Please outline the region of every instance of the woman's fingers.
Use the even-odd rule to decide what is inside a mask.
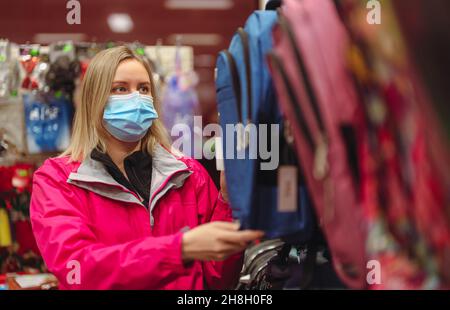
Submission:
[[[217,260],[223,260],[236,253],[244,251],[247,246],[246,242],[245,244],[239,243],[232,243],[220,242],[217,246],[213,254],[214,258],[212,259]]]
[[[240,231],[227,230],[223,230],[218,237],[218,241],[215,248],[215,260],[223,260],[232,255],[236,253],[244,251],[250,242],[263,237],[264,233],[261,231],[248,230]],[[233,227],[225,225],[222,227],[235,229]],[[229,225],[230,223],[224,223]]]
[[[182,250],[183,260],[187,261],[199,259],[200,260],[224,260],[229,256],[238,252],[245,250],[249,243],[263,237],[264,233],[260,231],[249,230],[239,231],[239,224],[227,222],[211,222],[197,227],[184,233],[182,241]]]
[[[216,228],[218,228],[225,231],[221,233],[220,239],[227,242],[237,243],[242,242],[249,242],[264,237],[264,231],[250,230],[245,230],[239,231],[239,223],[224,222],[216,221],[218,222],[212,222]]]
[[[248,230],[245,230],[241,231],[224,231],[218,238],[222,241],[230,243],[247,243],[258,239],[263,237],[264,236],[264,232],[260,231]]]
[[[238,231],[239,229],[239,224],[237,223],[227,222],[220,221],[210,222],[217,228],[229,231]]]

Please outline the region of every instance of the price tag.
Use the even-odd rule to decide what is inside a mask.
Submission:
[[[278,212],[295,212],[298,207],[298,183],[297,166],[281,166],[278,171]]]
[[[215,151],[216,165],[216,169],[219,171],[224,171],[224,160],[223,155],[222,138],[220,137],[216,137],[215,140]]]

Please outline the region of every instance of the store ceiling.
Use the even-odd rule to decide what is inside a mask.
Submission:
[[[0,0],[0,38],[7,38],[14,42],[23,43],[27,42],[44,43],[60,39],[69,39],[90,41],[95,40],[99,42],[112,40],[117,41],[132,41],[137,40],[145,44],[155,44],[158,39],[162,39],[164,44],[173,44],[177,35],[184,34],[186,44],[194,46],[196,68],[200,75],[201,83],[199,87],[200,96],[205,113],[209,114],[213,112],[214,104],[213,72],[216,54],[222,49],[226,48],[232,35],[238,26],[242,25],[250,13],[258,7],[259,0],[79,0],[81,7],[81,25],[69,25],[66,20],[67,11],[66,4],[70,1],[60,0]],[[126,28],[132,23],[132,27],[128,33],[122,33],[114,32],[108,22],[108,17]]]

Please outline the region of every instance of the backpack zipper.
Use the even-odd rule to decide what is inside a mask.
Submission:
[[[274,69],[278,71],[281,76],[289,98],[290,103],[294,110],[295,117],[301,129],[304,134],[306,141],[310,149],[314,150],[316,146],[311,133],[309,129],[306,124],[303,111],[298,103],[300,102],[290,82],[284,67],[279,56],[272,52],[271,51],[268,55],[270,63],[273,65]]]
[[[248,91],[247,92],[247,124],[251,124],[252,114],[252,86],[251,71],[250,54],[248,34],[246,32],[242,27],[240,27],[237,32],[241,40],[243,45],[244,55],[244,60],[246,73],[247,87]]]
[[[241,88],[237,67],[236,62],[232,54],[227,50],[223,50],[222,52],[225,56],[227,59],[229,70],[231,74],[232,78],[232,80],[233,88],[236,100],[236,104],[238,113],[239,120],[241,123],[243,122],[242,117],[241,92]]]
[[[286,34],[292,48],[296,62],[298,70],[304,82],[305,90],[306,90],[313,113],[319,127],[320,133],[316,138],[313,174],[317,180],[323,180],[328,172],[328,162],[327,158],[328,152],[328,144],[324,122],[321,116],[317,99],[314,92],[312,84],[306,71],[306,66],[304,62],[300,51],[297,47],[297,43],[294,34],[290,25],[284,16],[280,13],[279,18],[279,24],[282,31]]]

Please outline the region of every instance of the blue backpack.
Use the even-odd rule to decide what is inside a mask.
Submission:
[[[266,55],[272,48],[272,29],[278,20],[277,13],[273,11],[256,11],[249,17],[244,28],[239,28],[233,37],[229,49],[220,52],[217,62],[216,88],[220,123],[222,130],[222,139],[226,179],[230,202],[234,217],[239,220],[243,229],[260,229],[265,231],[268,238],[284,237],[297,242],[305,242],[310,239],[314,227],[313,212],[300,174],[298,178],[298,206],[295,210],[280,212],[278,204],[278,168],[274,170],[261,170],[261,165],[267,163],[258,156],[258,147],[262,140],[252,144],[257,137],[256,133],[251,130],[252,126],[267,125],[267,133],[266,143],[270,145],[271,135],[279,136],[280,146],[280,165],[298,165],[292,149],[282,134],[285,128],[272,81],[266,62]],[[226,127],[237,126],[238,130],[230,131]],[[279,125],[278,129],[271,129],[271,124]],[[243,129],[247,125],[247,130]]]

